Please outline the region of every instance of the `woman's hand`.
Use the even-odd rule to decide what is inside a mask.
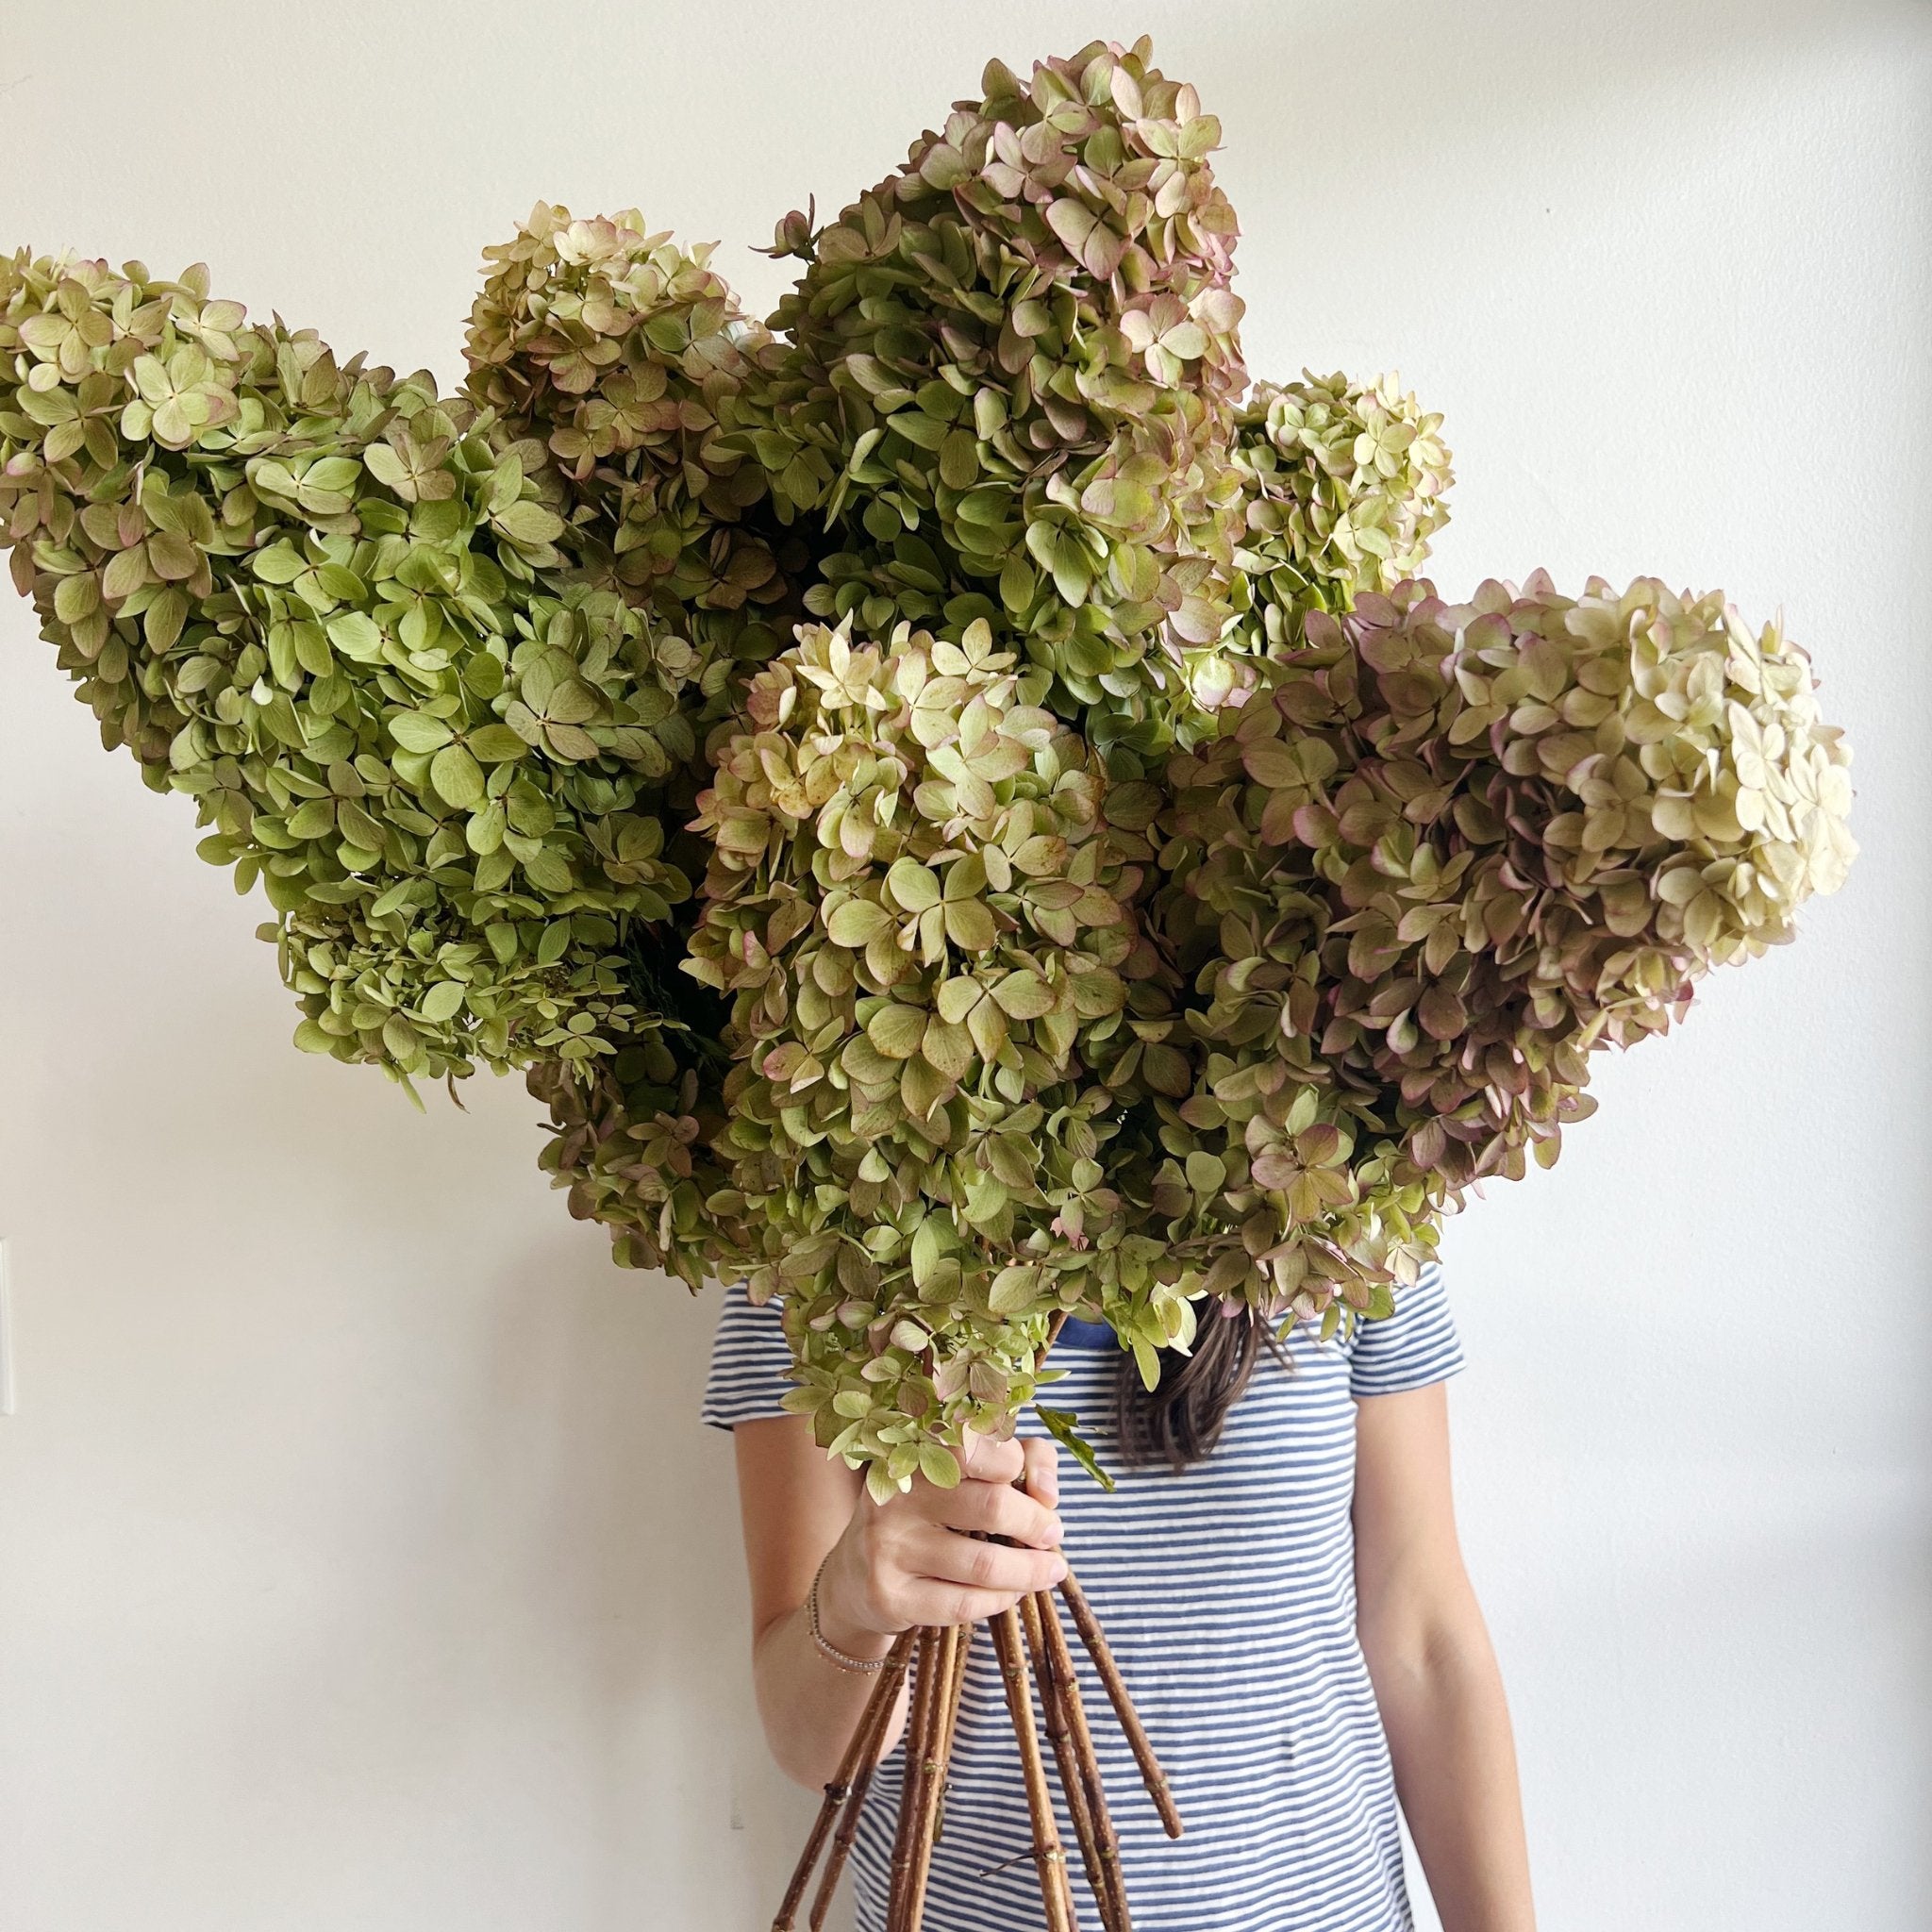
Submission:
[[[944,1624],[993,1614],[1066,1574],[1059,1555],[1057,1452],[1051,1441],[968,1438],[961,1449],[962,1481],[947,1491],[920,1478],[883,1504],[871,1502],[859,1474],[815,1444],[808,1417],[783,1415],[741,1423],[734,1430],[753,1611],[754,1670],[760,1712],[775,1761],[803,1786],[820,1789],[832,1777],[876,1680],[870,1673],[841,1669],[812,1644],[805,1605],[813,1576],[819,1574],[819,1622],[825,1642],[854,1657],[882,1658],[898,1632],[916,1624]],[[890,1752],[902,1731],[907,1697],[903,1678],[880,1751]],[[1013,1547],[978,1540],[974,1533],[1013,1538]]]
[[[819,1575],[818,1607],[822,1633],[833,1646],[866,1657],[883,1655],[894,1635],[913,1625],[944,1625],[982,1620],[1011,1607],[1027,1594],[1053,1587],[1064,1576],[1055,1444],[1045,1440],[999,1441],[969,1434],[961,1449],[961,1481],[950,1490],[915,1476],[910,1488],[877,1505],[864,1491]],[[1014,1546],[981,1539],[1005,1538]]]

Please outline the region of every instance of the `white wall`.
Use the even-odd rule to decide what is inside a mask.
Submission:
[[[724,238],[720,264],[763,307],[780,272],[749,249],[810,192],[826,209],[881,174],[981,68],[1142,28],[1224,118],[1257,369],[1397,367],[1448,420],[1460,477],[1438,577],[1652,571],[1788,614],[1857,744],[1858,866],[1794,947],[1710,986],[1680,1038],[1602,1069],[1603,1108],[1551,1174],[1497,1189],[1453,1227],[1445,1253],[1474,1365],[1455,1392],[1465,1536],[1512,1688],[1544,1924],[1572,1932],[1918,1932],[1932,1920],[1932,1606],[1927,1186],[1928,257],[1932,41],[1924,9],[1874,4],[1060,6],[148,5],[8,0],[0,14],[0,242],[212,266],[219,290],[454,382],[479,254],[541,195]],[[0,1421],[0,1920],[11,1932],[673,1931],[764,1924],[806,1807],[764,1765],[751,1711],[728,1448],[693,1421],[711,1306],[615,1270],[541,1183],[532,1106],[508,1082],[417,1117],[379,1077],[298,1056],[256,906],[192,857],[192,813],[109,761],[13,598],[0,599],[0,1232],[11,1238],[18,1412]]]

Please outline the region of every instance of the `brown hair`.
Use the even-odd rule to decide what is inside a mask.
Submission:
[[[1210,1313],[1202,1320],[1191,1353],[1161,1350],[1158,1386],[1147,1391],[1131,1354],[1123,1356],[1119,1386],[1119,1456],[1127,1465],[1143,1466],[1165,1462],[1176,1472],[1211,1455],[1232,1407],[1246,1389],[1264,1350],[1286,1367],[1290,1366],[1270,1324],[1244,1306],[1231,1316]]]

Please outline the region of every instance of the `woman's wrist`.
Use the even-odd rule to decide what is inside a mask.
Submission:
[[[820,1646],[846,1658],[871,1664],[884,1658],[898,1633],[874,1628],[853,1607],[841,1545],[836,1546],[820,1567],[805,1610],[808,1628]]]

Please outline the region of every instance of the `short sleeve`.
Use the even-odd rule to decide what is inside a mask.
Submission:
[[[712,1343],[708,1373],[700,1413],[704,1424],[727,1429],[740,1423],[783,1415],[783,1398],[794,1386],[791,1350],[783,1330],[779,1303],[775,1300],[758,1306],[752,1303],[742,1283],[727,1288]]]
[[[1396,1291],[1393,1313],[1360,1324],[1356,1329],[1351,1357],[1351,1394],[1357,1397],[1397,1393],[1425,1386],[1457,1373],[1463,1365],[1463,1355],[1449,1306],[1440,1262],[1426,1261],[1416,1283]]]

